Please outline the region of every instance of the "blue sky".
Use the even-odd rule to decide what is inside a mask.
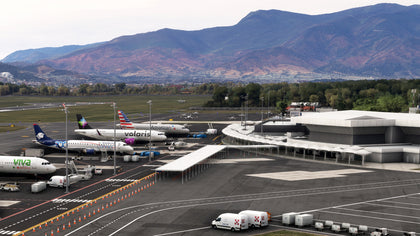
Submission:
[[[0,31],[0,59],[15,51],[33,48],[48,47],[53,47],[76,44],[85,44],[110,40],[119,36],[153,31],[165,28],[188,30],[194,30],[218,26],[225,26],[234,25],[251,11],[274,9],[314,15],[339,11],[362,6],[372,5],[380,3],[397,3],[403,5],[419,4],[419,0],[404,0],[388,1],[366,0],[295,0],[291,1],[279,0],[214,0],[208,1],[186,0],[57,0],[13,0],[13,1],[0,1]]]

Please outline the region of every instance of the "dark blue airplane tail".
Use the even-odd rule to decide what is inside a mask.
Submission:
[[[35,133],[36,140],[40,143],[48,145],[55,142],[55,141],[47,136],[37,124],[33,124]]]

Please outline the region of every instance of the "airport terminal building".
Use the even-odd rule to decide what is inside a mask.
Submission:
[[[286,151],[290,148],[294,151],[303,149],[303,156],[307,153],[313,153],[314,158],[321,152],[333,156],[337,153],[342,156],[348,156],[350,163],[350,159],[359,156],[363,153],[363,160],[382,163],[389,162],[395,162],[420,163],[420,114],[396,113],[361,111],[353,110],[346,111],[320,112],[305,112],[300,116],[292,117],[289,123],[268,121],[261,124],[256,125],[253,133],[248,134],[249,138],[255,140],[255,136],[259,136],[258,143],[263,143],[263,139],[267,143],[273,144],[274,137],[282,137],[288,141],[276,142],[280,147],[284,147]],[[245,140],[244,136],[233,135],[232,138]],[[297,135],[293,135],[294,131],[299,131]]]

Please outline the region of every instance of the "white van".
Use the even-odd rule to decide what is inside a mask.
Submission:
[[[239,231],[248,229],[248,223],[247,216],[245,215],[236,214],[232,213],[224,213],[220,215],[216,218],[217,219],[212,221],[212,227],[216,229],[217,228],[225,229],[233,231]]]
[[[52,176],[47,182],[48,186],[53,187],[57,187],[64,188],[66,185],[66,176],[61,176],[55,175],[57,176]],[[83,178],[79,175],[71,175],[70,173],[69,178],[69,185],[76,183],[82,179]]]
[[[254,227],[263,227],[268,226],[268,213],[263,211],[245,210],[238,213],[246,216],[248,221],[249,227],[253,228]]]

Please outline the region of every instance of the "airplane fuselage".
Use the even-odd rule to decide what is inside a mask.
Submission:
[[[114,151],[114,141],[106,141],[84,140],[68,140],[68,149],[74,151],[83,151],[88,152],[91,150],[96,152],[103,151]],[[48,144],[37,141],[38,144],[46,146],[57,149],[64,150],[66,149],[66,140],[54,140],[53,142]],[[116,145],[116,151],[122,153],[133,153],[133,148],[125,143],[117,140]]]
[[[35,157],[15,156],[0,156],[0,173],[6,173],[29,174],[50,174],[56,172],[56,167],[46,160],[42,158]]]
[[[156,131],[165,132],[165,134],[187,134],[191,131],[190,130],[181,125],[173,124],[152,124],[150,127],[150,124],[142,123],[133,123],[129,126],[133,127],[131,128],[128,126],[120,125],[118,126],[124,129],[132,129],[149,130],[151,126],[152,131]]]
[[[167,138],[163,132],[144,130],[133,130],[131,129],[127,130],[115,129],[115,135],[116,139],[120,140],[127,139],[131,139],[133,138],[138,141],[149,141],[150,136],[151,134],[151,141],[163,141],[167,139]],[[75,132],[81,135],[96,139],[109,140],[113,140],[114,136],[114,129],[76,129]]]

